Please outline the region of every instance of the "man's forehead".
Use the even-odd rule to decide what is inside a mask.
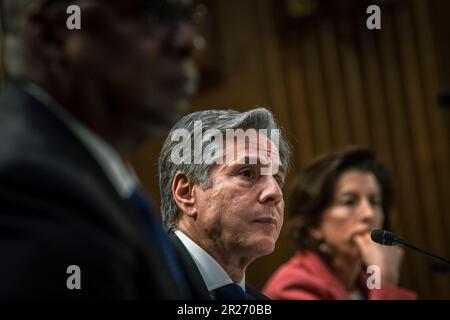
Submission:
[[[114,3],[124,6],[136,6],[139,8],[148,12],[164,16],[165,15],[169,15],[179,17],[190,16],[192,13],[193,5],[193,1],[189,0],[128,0],[125,2],[122,0],[114,0]],[[110,0],[106,1],[109,2]]]
[[[259,134],[255,135],[256,139],[249,138],[239,139],[235,138],[235,137],[231,140],[226,139],[224,154],[230,156],[230,153],[232,153],[233,157],[228,157],[229,159],[233,158],[234,159],[249,157],[252,158],[265,157],[269,157],[279,159],[279,150],[277,144],[269,137],[264,134],[257,133]]]
[[[150,0],[140,0],[140,6],[143,10],[152,15],[156,16],[163,21],[179,21],[177,20],[191,21],[194,13],[194,9],[192,1],[188,0],[156,0],[158,1]]]
[[[251,149],[264,150],[278,152],[278,147],[276,143],[270,138],[264,134],[257,134],[257,139],[245,139],[245,145],[246,149]]]
[[[131,0],[131,2],[140,3],[141,3],[147,7],[151,8],[152,7],[162,6],[171,7],[188,7],[193,5],[193,1],[191,0]]]
[[[264,154],[258,153],[260,154],[249,154],[239,155],[228,163],[231,164],[252,164],[264,166],[270,166],[270,165],[279,167],[281,171],[285,172],[284,171],[281,164],[280,158],[278,154]]]
[[[193,14],[194,4],[193,0],[117,0],[94,0],[99,3],[103,3],[106,6],[116,7],[126,9],[136,8],[143,12],[151,13],[164,19],[191,19]],[[71,1],[65,0],[43,0],[42,2],[44,6],[65,5]],[[79,4],[83,2],[83,0],[78,0]]]

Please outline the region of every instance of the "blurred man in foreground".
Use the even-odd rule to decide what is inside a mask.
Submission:
[[[0,100],[0,298],[151,298],[164,299],[195,298],[195,289],[180,266],[174,250],[163,233],[132,171],[123,159],[126,154],[176,120],[195,88],[195,74],[192,62],[194,29],[190,19],[192,9],[187,1],[143,0],[69,0],[3,0],[6,42],[5,63],[11,80]],[[66,25],[66,7],[77,4],[81,10],[81,30],[69,30]]]

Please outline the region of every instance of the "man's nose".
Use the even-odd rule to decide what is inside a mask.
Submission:
[[[167,38],[166,44],[165,46],[167,51],[176,56],[184,58],[187,57],[192,56],[195,51],[196,50],[200,49],[204,42],[202,37],[198,34],[195,26],[191,23],[186,21],[187,22],[180,22],[175,25]]]
[[[262,186],[262,190],[260,194],[260,202],[265,203],[269,203],[273,205],[275,205],[279,203],[283,198],[283,194],[281,188],[276,180],[273,176],[267,175],[268,176],[264,176],[263,180],[264,182]]]

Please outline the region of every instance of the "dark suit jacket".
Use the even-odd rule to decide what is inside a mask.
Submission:
[[[179,257],[182,259],[184,268],[188,273],[190,278],[195,280],[197,286],[202,292],[200,299],[211,299],[211,295],[207,288],[197,267],[192,257],[184,245],[178,237],[174,233],[170,233],[169,237],[172,242],[177,249],[181,256]],[[246,292],[252,299],[257,300],[267,300],[268,298],[252,287],[246,282]]]
[[[39,102],[13,84],[0,97],[0,298],[115,298],[124,299],[147,298],[165,299],[196,298],[190,293],[181,293],[168,271],[161,254],[149,241],[144,221],[127,202],[120,197],[91,155],[65,126]],[[81,290],[69,290],[65,284],[69,276],[67,269],[72,264],[81,268]]]

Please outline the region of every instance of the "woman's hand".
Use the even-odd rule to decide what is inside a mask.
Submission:
[[[366,234],[354,236],[354,240],[360,251],[363,262],[368,266],[373,265],[379,266],[381,273],[381,281],[385,283],[389,283],[394,285],[398,284],[400,277],[400,269],[404,254],[404,250],[402,248],[394,246],[382,246],[372,241],[368,232]]]

